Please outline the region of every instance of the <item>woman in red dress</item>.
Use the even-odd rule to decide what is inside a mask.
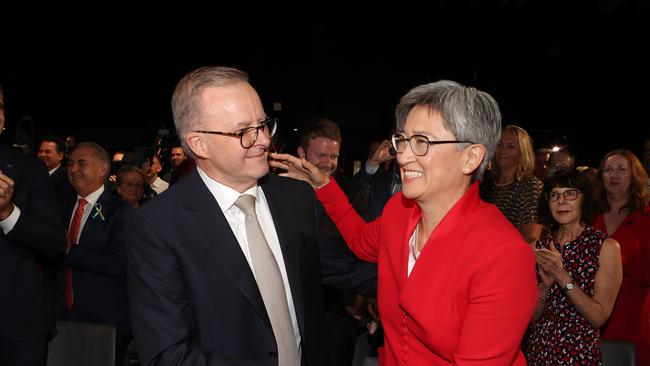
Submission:
[[[271,165],[288,170],[288,175],[308,180],[316,189],[316,194],[353,252],[363,260],[378,263],[378,303],[385,332],[384,365],[525,365],[526,361],[520,349],[520,343],[537,301],[534,256],[530,247],[516,229],[494,205],[486,203],[479,198],[478,181],[495,150],[500,137],[500,115],[496,101],[486,93],[449,81],[440,81],[414,88],[402,98],[396,110],[397,127],[392,139],[403,183],[402,190],[389,200],[379,218],[367,224],[358,216],[337,184],[308,162],[286,154],[271,154]]]
[[[620,243],[624,275],[618,298],[609,320],[602,328],[602,337],[608,339],[626,340],[635,343],[638,365],[650,365],[650,211],[647,206],[650,195],[647,184],[647,174],[636,156],[628,150],[622,149],[609,152],[600,163],[598,180],[600,191],[598,197],[601,213],[595,218],[594,227],[606,233]]]

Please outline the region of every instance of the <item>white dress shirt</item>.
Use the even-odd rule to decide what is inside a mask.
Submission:
[[[169,184],[163,180],[158,176],[157,176],[153,183],[150,184],[150,187],[158,194],[160,194],[169,188]]]
[[[71,225],[74,217],[74,212],[76,212],[79,201],[80,198],[84,198],[87,202],[86,202],[83,215],[81,221],[79,230],[77,236],[74,241],[75,243],[79,243],[79,238],[83,230],[83,228],[88,218],[91,214],[96,215],[95,219],[102,220],[98,212],[101,211],[101,207],[97,206],[96,205],[99,198],[104,191],[104,187],[103,184],[100,188],[85,197],[77,196],[77,200],[73,208],[73,214],[68,225],[69,230]]]
[[[200,176],[218,203],[236,238],[254,276],[255,274],[254,267],[246,236],[245,219],[245,213],[234,205],[235,201],[243,194],[250,194],[256,198],[255,209],[259,223],[266,238],[271,250],[275,257],[279,267],[283,281],[292,324],[296,338],[297,345],[300,346],[301,339],[293,300],[282,253],[279,241],[271,213],[266,199],[263,190],[257,185],[241,193],[216,181],[211,178],[199,167],[197,167]]]

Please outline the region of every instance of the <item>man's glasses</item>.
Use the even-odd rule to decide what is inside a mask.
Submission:
[[[562,195],[564,199],[568,201],[572,201],[577,199],[577,198],[581,192],[579,190],[575,189],[570,189],[563,192],[552,191],[547,194],[547,198],[548,202],[554,202],[558,200]]]
[[[399,133],[394,133],[391,137],[393,147],[397,153],[404,153],[407,141],[410,146],[413,153],[418,156],[423,156],[427,154],[430,145],[457,143],[468,143],[473,144],[473,142],[465,140],[460,141],[458,140],[444,140],[430,141],[426,136],[420,135],[413,135],[409,138]]]
[[[274,136],[277,126],[278,118],[268,118],[268,117],[261,121],[259,125],[255,127],[247,127],[234,132],[203,131],[192,131],[198,133],[212,134],[236,137],[240,138],[240,143],[243,148],[247,149],[253,146],[258,138],[259,132],[261,130],[270,138]]]

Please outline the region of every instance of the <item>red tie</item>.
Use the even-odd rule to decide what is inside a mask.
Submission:
[[[87,201],[81,197],[78,201],[78,206],[73,217],[73,218],[68,235],[70,241],[73,245],[77,245],[77,238],[79,234],[81,223],[81,221]],[[65,273],[65,288],[66,304],[69,310],[71,311],[74,301],[72,278],[72,271],[70,268],[66,268]]]

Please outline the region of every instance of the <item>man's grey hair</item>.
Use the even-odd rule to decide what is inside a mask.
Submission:
[[[186,137],[188,133],[196,129],[199,122],[201,112],[201,108],[199,104],[199,97],[203,88],[212,87],[223,87],[242,82],[249,82],[248,76],[245,72],[235,68],[227,67],[212,67],[202,67],[192,71],[185,75],[177,84],[171,100],[171,104],[174,122],[178,136],[185,151],[191,158],[196,158],[191,149],[187,146]]]
[[[94,151],[92,156],[103,163],[107,164],[108,168],[110,169],[111,162],[110,157],[107,151],[101,146],[94,142],[86,141],[78,144],[72,149],[71,153],[80,148],[86,147]],[[108,169],[107,174],[108,176]]]

